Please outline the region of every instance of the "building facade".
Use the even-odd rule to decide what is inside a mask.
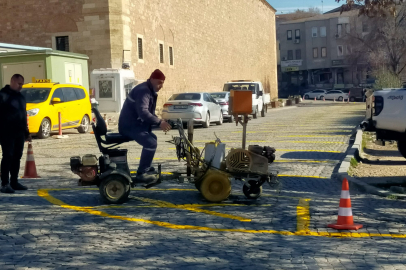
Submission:
[[[244,79],[260,80],[272,97],[277,97],[277,55],[276,44],[275,11],[265,0],[236,0],[232,1],[216,0],[191,1],[187,0],[7,0],[0,3],[2,14],[2,26],[0,30],[0,42],[45,47],[89,55],[89,72],[98,68],[131,69],[138,80],[146,80],[154,69],[159,68],[166,74],[167,78],[159,100],[160,105],[174,93],[189,91],[222,91],[223,85],[227,80]]]
[[[278,40],[280,43],[280,52],[281,61],[280,66],[281,74],[280,78],[284,85],[294,85],[303,88],[308,88],[309,85],[314,87],[331,89],[334,88],[344,88],[367,83],[368,79],[366,63],[362,61],[354,62],[352,58],[353,54],[353,49],[350,40],[350,36],[356,36],[356,33],[365,34],[368,30],[358,16],[358,10],[344,13],[336,12],[328,13],[304,19],[279,23],[277,31]]]

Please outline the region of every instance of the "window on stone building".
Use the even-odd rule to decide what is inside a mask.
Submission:
[[[298,49],[296,51],[296,59],[299,60],[301,59],[301,51],[302,50]]]
[[[295,32],[295,39],[300,39],[300,29],[296,29]]]
[[[318,48],[313,48],[313,58],[318,58]]]
[[[288,50],[288,60],[293,60],[293,50]]]
[[[66,51],[69,52],[69,37],[67,36],[57,36],[56,39],[56,50],[62,51]]]
[[[160,63],[164,63],[164,45],[163,43],[159,43],[159,59]]]
[[[326,27],[324,26],[322,27],[320,27],[320,37],[326,37]]]
[[[312,27],[312,37],[317,37],[318,35],[318,31],[317,27]]]
[[[342,24],[337,24],[337,36],[340,37],[342,36]]]
[[[174,64],[174,60],[173,47],[171,46],[169,46],[169,62],[170,66],[173,66]]]
[[[137,38],[138,54],[138,58],[139,60],[143,60],[144,59],[143,44],[143,38],[142,36],[138,36]]]
[[[367,22],[363,22],[362,25],[362,32],[365,32],[363,33],[369,32],[369,26]]]
[[[287,33],[287,40],[292,40],[292,30],[288,30]]]
[[[337,52],[338,56],[343,56],[344,55],[343,46],[342,45],[338,45],[337,48],[338,51]]]
[[[321,50],[321,57],[323,58],[327,57],[327,48],[326,47],[322,47]]]

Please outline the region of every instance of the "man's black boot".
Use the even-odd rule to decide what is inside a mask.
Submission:
[[[10,185],[12,189],[17,190],[25,190],[29,189],[25,186],[17,182],[15,183],[13,183]]]
[[[13,188],[12,189],[8,183],[7,185],[3,185],[0,190],[2,193],[13,193],[15,192]]]

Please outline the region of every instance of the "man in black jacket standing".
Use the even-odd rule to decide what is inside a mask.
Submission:
[[[152,133],[152,126],[158,126],[165,132],[171,129],[171,126],[166,122],[156,116],[155,112],[158,93],[163,86],[165,79],[164,74],[157,68],[151,75],[147,81],[136,86],[129,94],[123,106],[119,119],[119,131],[121,135],[128,137],[134,140],[143,147],[141,155],[139,167],[137,171],[137,177],[138,181],[146,182],[147,181],[156,181],[156,173],[153,167],[151,167],[152,163],[157,147],[157,139],[156,135]]]
[[[20,167],[20,162],[24,148],[24,142],[31,139],[29,133],[27,122],[26,103],[24,96],[20,92],[24,83],[24,78],[21,74],[16,74],[11,77],[10,85],[6,85],[3,89],[0,90],[0,141],[2,149],[1,174],[1,187],[0,191],[4,193],[13,193],[17,190],[27,190],[27,188],[19,183],[18,182],[18,175]]]

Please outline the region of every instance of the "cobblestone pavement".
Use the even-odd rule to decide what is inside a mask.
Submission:
[[[10,195],[0,194],[0,269],[291,269],[405,269],[405,202],[385,199],[350,190],[355,222],[363,224],[363,228],[356,232],[340,232],[327,228],[327,224],[336,222],[341,188],[341,183],[333,176],[345,154],[356,126],[363,118],[364,104],[347,104],[328,102],[307,102],[299,107],[269,110],[267,117],[249,121],[247,143],[277,147],[277,160],[271,167],[279,172],[282,186],[279,193],[265,185],[263,196],[255,201],[249,201],[243,196],[241,183],[233,183],[232,196],[222,204],[207,203],[191,184],[168,181],[150,190],[137,188],[131,192],[131,199],[123,205],[109,206],[102,203],[97,188],[81,188],[76,185],[77,177],[70,172],[69,159],[72,155],[100,154],[92,134],[81,135],[73,131],[66,140],[35,140],[33,144],[37,169],[42,179],[22,180],[31,190]],[[208,129],[195,127],[196,146],[203,147],[205,142],[215,140],[214,132],[229,148],[241,146],[242,127],[225,122],[221,127],[213,125]],[[158,131],[159,147],[155,162],[162,163],[163,171],[185,170],[184,164],[177,162],[172,144],[165,143],[177,132],[172,131],[166,135]],[[128,143],[130,166],[136,170],[140,149],[136,143]]]

